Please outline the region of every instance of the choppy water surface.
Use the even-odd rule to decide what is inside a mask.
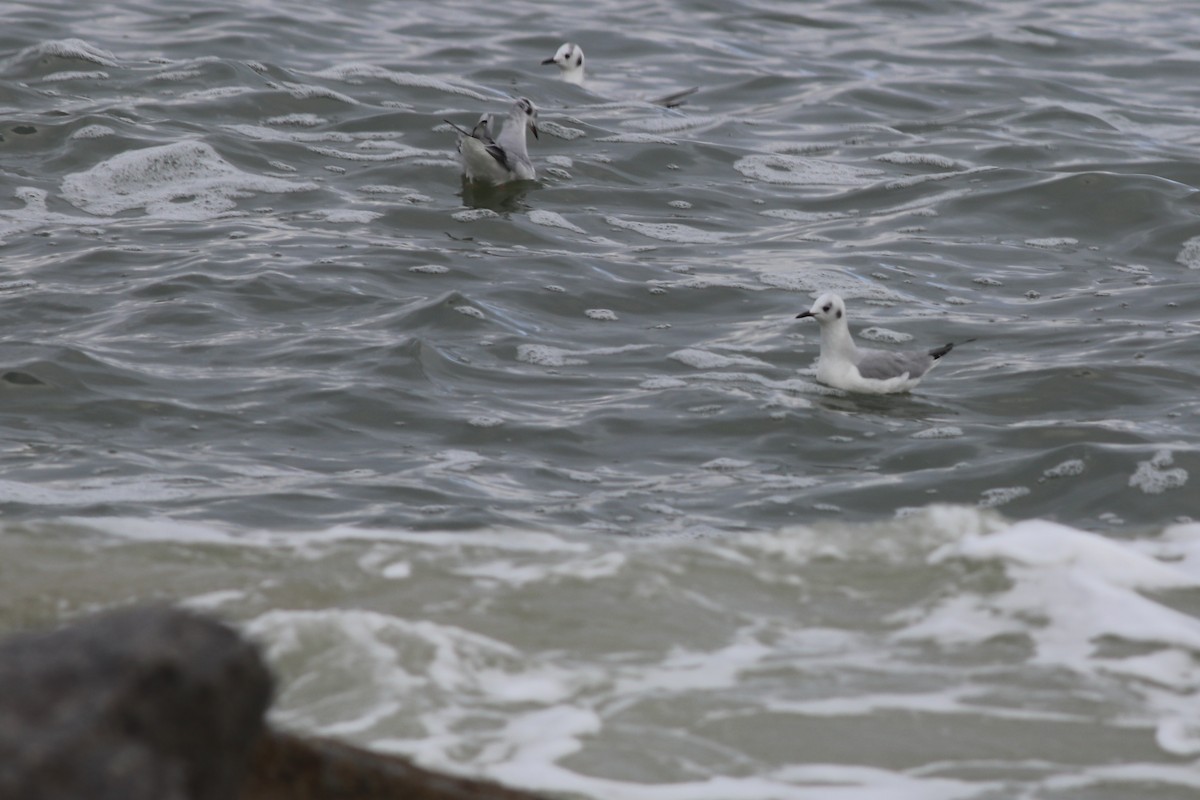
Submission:
[[[1191,3],[1010,2],[631,3],[603,0],[557,12],[533,3],[205,3],[175,9],[152,3],[6,5],[0,11],[0,231],[2,263],[0,623],[7,631],[134,599],[177,598],[221,612],[261,639],[282,676],[280,722],[410,754],[424,763],[587,797],[1064,797],[1187,797],[1197,790],[1200,575],[1193,475],[1200,466],[1197,385],[1200,145],[1199,30]],[[910,397],[851,397],[815,384],[816,324],[792,318],[825,289],[847,297],[853,330],[885,347],[967,340]],[[484,192],[460,185],[451,127],[504,109],[520,93],[540,106],[539,184]],[[586,48],[590,83],[572,87],[539,63],[568,39]],[[702,89],[675,111],[642,100],[693,84]]]

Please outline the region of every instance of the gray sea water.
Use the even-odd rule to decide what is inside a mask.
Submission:
[[[562,796],[606,798],[1179,798],[1200,792],[1200,509],[1191,477],[1200,467],[1197,370],[1200,312],[1200,18],[1192,2],[847,0],[538,4],[198,0],[188,3],[4,3],[0,15],[0,632],[45,625],[125,602],[169,599],[217,612],[260,640],[281,678],[277,722]],[[910,396],[851,396],[816,384],[817,325],[793,317],[828,289],[846,297],[853,331],[876,347],[962,342]],[[461,184],[452,128],[504,110],[521,94],[540,107],[541,138],[529,144],[540,181],[486,191]],[[589,81],[574,87],[539,63],[567,40],[586,49]],[[692,85],[700,90],[677,110],[644,101]]]

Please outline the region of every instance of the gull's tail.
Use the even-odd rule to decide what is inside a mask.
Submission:
[[[465,137],[469,137],[473,136],[472,132],[467,131],[463,128],[451,121],[446,119],[442,120],[449,125],[457,131],[460,135]]]
[[[930,350],[928,353],[933,359],[937,360],[949,353],[955,347],[955,343],[948,343],[941,347]],[[962,341],[960,344],[965,344],[977,341],[976,337]]]
[[[675,108],[685,104],[686,98],[698,91],[700,87],[692,87],[660,97],[647,101],[653,104],[663,106],[667,108]]]

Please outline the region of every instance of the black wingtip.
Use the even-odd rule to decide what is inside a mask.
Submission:
[[[928,353],[933,359],[937,360],[949,353],[954,347],[954,343],[948,343],[941,347],[930,350]]]
[[[941,347],[930,350],[928,353],[933,359],[937,360],[949,353],[955,347],[955,343],[948,343]],[[966,344],[977,341],[976,337],[961,342],[958,344]]]
[[[449,125],[462,136],[470,137],[472,134],[453,122],[447,119],[443,118],[443,122]]]
[[[699,91],[699,87],[693,87],[651,100],[651,103],[669,108],[676,108],[687,103],[685,99]]]

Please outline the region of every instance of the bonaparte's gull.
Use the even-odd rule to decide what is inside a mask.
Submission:
[[[526,129],[538,138],[537,109],[529,99],[522,97],[515,101],[498,136],[493,137],[491,115],[484,114],[470,132],[445,119],[459,133],[458,148],[464,175],[469,180],[499,184],[514,180],[536,180],[536,171],[528,155],[526,140]]]
[[[796,319],[812,317],[821,325],[821,342],[816,374],[817,380],[830,386],[848,391],[879,394],[906,392],[914,388],[927,373],[954,347],[953,343],[929,350],[889,351],[861,348],[857,347],[850,333],[843,300],[837,294],[827,293],[820,296],[809,310],[797,315]]]
[[[545,59],[541,62],[543,65],[556,64],[560,71],[560,78],[566,82],[582,86],[585,79],[585,58],[582,48],[577,44],[569,42],[561,45],[553,56]],[[685,98],[698,91],[698,87],[693,87],[661,97],[648,100],[646,102],[670,108],[676,107],[683,104]]]
[[[577,85],[582,85],[584,81],[584,53],[578,45],[573,43],[564,43],[559,47],[554,56],[544,59],[541,63],[545,65],[554,64],[558,66],[560,71],[560,77],[563,81]]]

